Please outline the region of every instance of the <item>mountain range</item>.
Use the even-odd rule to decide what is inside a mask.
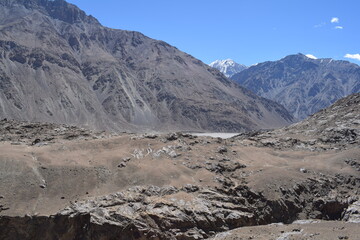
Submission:
[[[321,59],[316,59],[310,58],[302,54],[294,54],[277,61],[269,61],[252,66],[234,75],[232,79],[248,89],[259,95],[276,101],[284,106],[296,119],[303,119],[312,114],[320,110],[329,106],[337,100],[353,93],[358,93],[360,90],[360,66],[356,64],[345,61],[334,60],[329,58]]]
[[[246,69],[247,67],[247,66],[240,64],[236,63],[234,60],[230,59],[225,59],[227,60],[216,60],[208,65],[216,69],[217,69],[225,75],[225,76],[229,78],[238,73]]]
[[[0,0],[0,240],[62,239],[103,240],[191,240],[210,239],[223,240],[246,239],[359,239],[360,233],[360,93],[349,95],[326,108],[295,124],[292,116],[280,103],[258,96],[254,92],[270,97],[282,103],[300,118],[346,94],[359,91],[359,65],[328,59],[311,59],[301,54],[288,56],[278,61],[262,63],[248,68],[232,76],[238,83],[206,64],[162,41],[155,40],[136,32],[111,29],[103,26],[94,18],[73,5],[61,0]],[[225,61],[220,71],[230,71],[231,61]],[[228,132],[233,134],[215,133],[209,131]]]
[[[254,129],[279,127],[292,123],[294,119],[281,105],[258,96],[227,79],[224,75],[195,58],[162,41],[151,39],[138,32],[111,29],[103,26],[93,17],[88,15],[77,7],[62,0],[0,0],[0,117],[22,120],[71,124],[96,129],[123,131],[143,131],[153,130],[157,131],[180,130],[239,131]]]

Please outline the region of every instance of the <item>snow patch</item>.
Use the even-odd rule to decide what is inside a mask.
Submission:
[[[318,59],[318,58],[311,54],[306,54],[305,56],[311,59]]]

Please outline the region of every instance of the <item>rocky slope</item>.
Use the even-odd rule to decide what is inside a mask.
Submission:
[[[118,134],[110,134],[103,131],[99,132],[93,131],[86,129],[73,126],[53,124],[49,123],[41,123],[19,122],[19,121],[3,119],[4,120],[0,120],[0,142],[9,142],[13,145],[17,145],[42,146],[50,144],[56,142],[60,140],[68,140],[81,139],[85,140],[94,139],[109,138]]]
[[[339,100],[328,108],[324,109],[304,120],[300,122],[284,128],[272,131],[263,131],[242,134],[236,138],[243,139],[245,145],[258,146],[258,147],[265,146],[282,149],[293,148],[315,151],[346,149],[346,148],[360,145],[360,92]]]
[[[284,108],[278,104],[256,96],[225,78],[222,74],[189,55],[164,42],[151,39],[137,32],[117,30],[104,27],[94,18],[87,15],[75,6],[60,0],[53,1],[45,0],[0,0],[0,117],[20,120],[62,123],[97,129],[142,131],[151,129],[161,131],[180,130],[244,131],[242,130],[277,127],[292,123],[292,118]]]
[[[218,70],[224,74],[225,76],[229,78],[238,73],[246,69],[247,67],[247,66],[240,64],[239,64],[235,62],[231,59],[228,59],[224,60],[216,60],[208,65]]]
[[[288,56],[278,61],[260,63],[241,72],[232,77],[237,82],[243,86],[259,95],[276,101],[282,104],[295,117],[299,119],[304,119],[308,116],[320,110],[329,106],[337,100],[353,93],[358,93],[360,90],[360,66],[346,61],[338,61],[331,59],[315,59],[309,58],[302,54]]]
[[[248,136],[243,135],[228,139],[193,136],[185,133],[132,135],[124,134],[113,137],[90,132],[88,136],[83,136],[80,129],[74,128],[80,137],[64,138],[62,134],[46,144],[32,144],[31,138],[43,139],[57,132],[58,126],[34,124],[29,133],[17,144],[11,144],[20,136],[24,123],[3,120],[6,130],[2,130],[4,139],[0,146],[0,239],[204,239],[216,236],[215,239],[239,239],[257,236],[261,239],[284,239],[292,237],[304,237],[305,233],[313,234],[314,228],[318,226],[314,239],[330,239],[326,226],[337,228],[335,238],[358,236],[359,222],[360,152],[358,135],[360,127],[358,123],[360,93],[339,101],[328,109],[320,112],[303,122],[280,130]],[[294,220],[318,219],[309,226],[301,226],[296,222],[288,227],[253,227],[279,222],[291,224]],[[330,128],[342,127],[344,131],[323,131],[324,123]],[[228,232],[229,230],[245,226],[252,227],[249,231],[243,228]],[[310,145],[306,145],[307,139],[312,139]],[[265,139],[269,144],[259,144]],[[338,220],[347,221],[345,228],[343,223]]]

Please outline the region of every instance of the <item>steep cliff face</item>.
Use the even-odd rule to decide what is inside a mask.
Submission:
[[[346,61],[338,61],[331,59],[315,59],[309,58],[302,54],[288,56],[278,61],[261,63],[251,67],[239,73],[232,77],[238,83],[259,95],[276,101],[283,105],[295,118],[302,119],[320,110],[329,106],[337,100],[353,93],[358,93],[360,90],[360,66]]]
[[[138,32],[115,30],[101,26],[95,18],[88,16],[75,6],[60,0],[51,1],[45,0],[0,0],[0,117],[5,117],[23,120],[55,122],[80,125],[98,129],[142,131],[146,129],[161,130],[191,130],[236,131],[283,126],[293,121],[292,116],[279,104],[260,98],[225,78],[222,74],[189,55],[164,42],[151,39]]]

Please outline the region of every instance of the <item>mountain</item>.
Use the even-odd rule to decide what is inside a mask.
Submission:
[[[246,69],[247,68],[245,65],[239,64],[235,62],[231,59],[228,59],[224,60],[216,60],[208,65],[216,69],[217,69],[221,72],[227,77],[231,77],[237,73],[238,73]]]
[[[278,61],[271,61],[258,64],[247,69],[233,76],[232,79],[252,91],[261,96],[277,101],[281,104],[298,119],[303,119],[312,114],[320,110],[329,106],[337,100],[346,96],[360,91],[360,66],[346,61],[341,61],[330,59],[315,59],[307,57],[302,54],[288,56]]]
[[[87,15],[77,7],[62,0],[0,0],[0,117],[22,120],[59,123],[83,126],[95,129],[139,131],[152,130],[160,131],[177,130],[240,131],[251,129],[272,128],[289,124],[293,120],[291,115],[280,105],[257,96],[224,77],[221,73],[189,55],[166,43],[149,38],[138,32],[111,29],[103,26],[93,17]]]

